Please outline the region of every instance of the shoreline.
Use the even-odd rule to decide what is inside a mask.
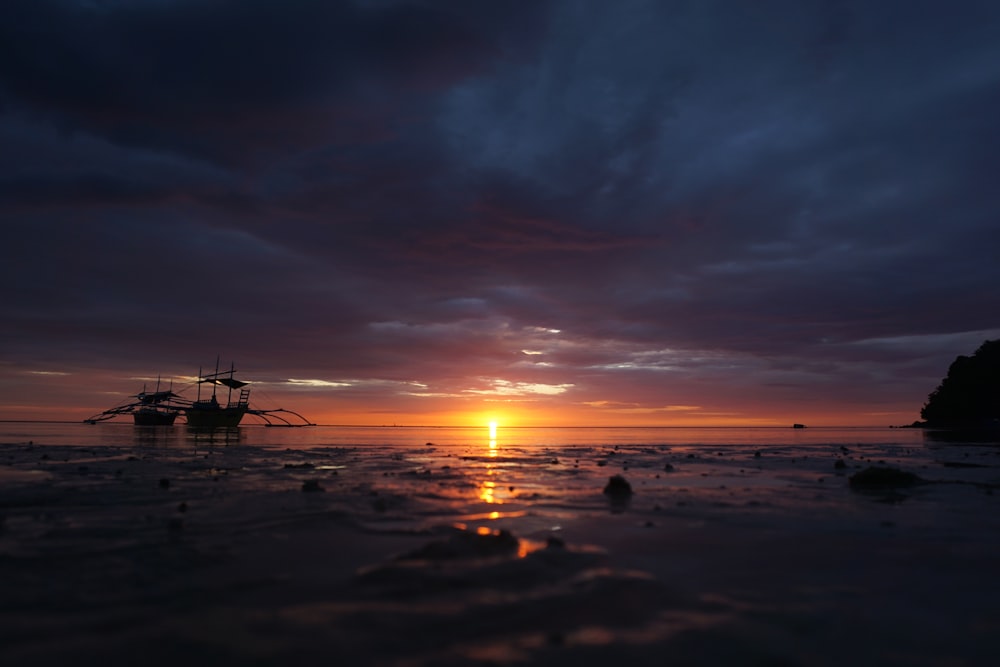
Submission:
[[[0,572],[10,584],[0,610],[0,659],[43,665],[65,664],[84,653],[94,663],[142,654],[147,664],[288,664],[334,655],[361,664],[599,664],[625,656],[636,665],[661,664],[666,653],[678,664],[779,662],[806,665],[904,665],[923,658],[980,662],[1000,651],[1000,617],[986,583],[1000,560],[1000,494],[974,484],[1000,482],[1000,449],[973,445],[940,449],[852,444],[721,449],[718,445],[509,447],[492,453],[473,446],[330,446],[302,449],[209,443],[194,448],[135,445],[127,446],[1,445],[0,471],[16,473],[1,486]],[[870,492],[851,489],[849,476],[881,461],[940,483]],[[600,492],[613,474],[627,478],[634,493],[617,499]]]

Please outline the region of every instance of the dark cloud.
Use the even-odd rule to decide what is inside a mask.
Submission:
[[[373,141],[391,132],[391,123],[406,122],[395,107],[417,91],[438,89],[469,75],[507,48],[521,17],[532,26],[533,11],[475,13],[463,3],[371,3],[366,7],[347,2],[239,0],[75,3],[56,0],[16,1],[4,5],[0,19],[0,74],[8,106],[43,115],[67,130],[98,132],[124,144],[193,154],[230,161],[259,160],[329,142]],[[371,117],[381,115],[390,127],[372,126]]]
[[[590,406],[596,414],[652,415],[666,421],[681,413],[753,415],[779,403],[845,412],[877,404],[884,413],[914,414],[952,357],[999,333],[996,263],[1000,126],[1000,11],[990,2],[768,2],[434,2],[14,1],[0,7],[0,211],[5,236],[0,344],[7,369],[60,363],[100,373],[158,362],[178,369],[219,353],[257,361],[255,370],[269,378],[325,379],[339,401],[384,400],[376,412],[481,399]]]

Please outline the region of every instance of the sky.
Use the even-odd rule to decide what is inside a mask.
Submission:
[[[911,423],[954,359],[1000,334],[1000,2],[860,0],[570,0],[507,2],[359,0],[4,0],[0,10],[0,419],[84,419],[161,378],[186,379],[219,360],[253,383],[258,406],[291,408],[320,423],[473,425],[494,419],[505,425],[886,425]]]

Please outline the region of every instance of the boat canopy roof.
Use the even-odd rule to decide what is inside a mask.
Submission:
[[[210,377],[199,380],[200,383],[208,383],[226,386],[235,389],[245,386],[250,383],[240,381],[230,378],[212,378]]]
[[[151,404],[163,402],[179,396],[171,391],[158,391],[156,392],[142,392],[136,395],[136,398],[143,404]]]

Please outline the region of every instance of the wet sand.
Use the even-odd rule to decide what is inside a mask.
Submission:
[[[399,665],[533,664],[596,665],[622,660],[641,665],[991,665],[1000,651],[1000,446],[971,444],[920,448],[882,445],[666,446],[467,447],[448,445],[284,448],[211,442],[179,447],[38,445],[18,442],[0,445],[0,663],[9,664],[279,665],[317,663]],[[871,466],[901,468],[920,476],[919,484],[852,488],[851,476]],[[602,493],[614,474],[628,481],[632,494]]]

